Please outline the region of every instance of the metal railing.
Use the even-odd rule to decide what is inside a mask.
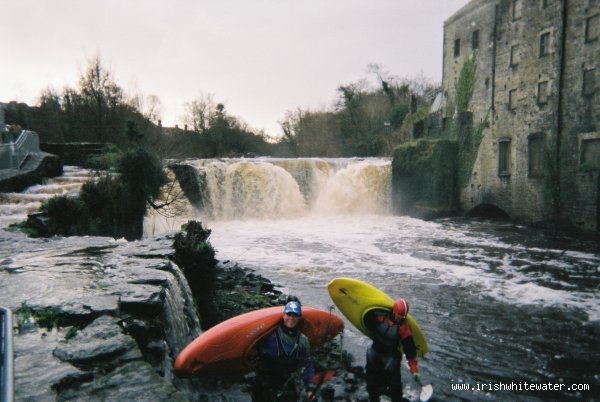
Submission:
[[[15,141],[0,144],[0,169],[19,169],[26,157],[32,153],[40,153],[39,144],[39,138],[37,133],[32,131],[23,130]]]
[[[2,402],[12,402],[14,395],[14,364],[13,341],[13,332],[12,313],[10,309],[0,306],[0,322],[1,326],[0,331],[0,350],[2,359],[0,364],[0,397]]]

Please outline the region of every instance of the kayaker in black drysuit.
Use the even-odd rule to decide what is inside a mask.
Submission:
[[[367,389],[370,402],[380,402],[380,394],[389,394],[393,402],[408,401],[402,397],[401,366],[402,355],[399,349],[400,343],[408,361],[408,366],[415,380],[419,381],[419,371],[416,356],[416,348],[411,329],[405,319],[409,309],[408,303],[403,299],[397,299],[394,304],[392,311],[381,309],[375,309],[367,313],[364,320],[366,327],[371,331],[373,342],[367,351],[366,362],[366,369]]]
[[[298,375],[302,376],[306,390],[306,397],[309,402],[315,400],[312,378],[314,371],[310,353],[310,345],[307,337],[298,330],[298,325],[301,319],[302,312],[300,302],[292,301],[285,304],[282,321],[272,333],[261,339],[255,348],[258,354],[259,362],[252,391],[252,402],[270,402],[275,401],[290,402],[298,400],[299,394],[296,385]]]

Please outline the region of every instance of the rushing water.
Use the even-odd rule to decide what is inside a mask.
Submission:
[[[436,400],[496,401],[593,400],[600,384],[600,251],[596,242],[548,234],[515,224],[445,219],[429,222],[389,214],[385,201],[389,194],[389,185],[382,185],[381,175],[389,175],[389,160],[356,160],[328,161],[326,169],[319,159],[284,164],[277,160],[272,166],[287,184],[293,212],[286,215],[280,206],[277,220],[265,218],[264,208],[271,210],[270,204],[245,205],[242,215],[232,203],[219,202],[219,214],[204,210],[189,215],[202,220],[212,231],[211,241],[220,260],[230,260],[252,268],[283,287],[283,291],[298,295],[305,304],[327,309],[332,305],[326,290],[327,282],[336,277],[351,277],[368,281],[394,297],[409,299],[412,313],[428,337],[430,352],[421,362],[423,380],[434,384]],[[252,174],[239,176],[236,185],[246,190],[245,200],[258,200],[261,193],[274,192],[285,208],[287,197],[275,188],[255,185],[267,179],[256,175],[257,168],[251,165]],[[343,344],[355,356],[357,364],[364,364],[364,353],[370,341],[348,323]],[[562,385],[563,391],[526,391],[524,387],[549,383]],[[203,188],[207,192],[226,192],[230,182],[221,175],[222,180]],[[239,171],[239,161],[218,161],[220,172]],[[298,175],[298,164],[313,165],[320,174]],[[573,384],[589,384],[591,391],[566,391]],[[406,379],[407,393],[415,397],[418,389]],[[267,175],[270,161],[260,160],[260,171]],[[319,177],[310,183],[297,181],[298,177]],[[452,389],[458,385],[470,385],[474,391]],[[494,390],[503,385],[522,390],[506,391]],[[200,172],[211,162],[195,162]],[[356,209],[366,198],[371,207]],[[303,207],[297,204],[300,194],[304,197]]]
[[[452,220],[429,222],[394,216],[343,216],[326,218],[318,217],[278,221],[234,221],[209,223],[213,233],[211,238],[220,259],[230,259],[252,268],[301,297],[304,303],[327,309],[332,304],[326,290],[327,282],[336,277],[352,277],[368,281],[393,296],[401,296],[409,300],[412,312],[429,339],[431,351],[422,363],[424,380],[433,383],[442,400],[560,400],[566,393],[454,392],[451,384],[467,383],[476,387],[478,383],[522,382],[585,383],[598,385],[600,350],[598,324],[600,305],[598,298],[600,256],[597,251],[579,251],[570,244],[562,243],[560,250],[545,241],[529,239],[531,230],[509,224],[469,223]],[[346,331],[345,344],[362,364],[368,340],[351,326]]]
[[[200,219],[212,231],[211,240],[221,261],[229,260],[254,269],[280,286],[284,292],[298,295],[305,305],[328,309],[332,304],[326,290],[327,282],[336,277],[352,277],[368,281],[394,297],[400,296],[409,300],[412,313],[428,338],[431,352],[420,362],[423,381],[434,385],[436,401],[497,401],[596,400],[600,384],[600,250],[597,242],[551,234],[509,223],[445,219],[429,222],[389,214],[390,161],[385,159],[361,160],[258,160],[190,161],[198,170],[204,198],[202,211],[191,208],[189,214],[166,223],[153,216],[145,223],[148,236],[177,228],[188,219]],[[362,364],[369,340],[348,324],[344,335],[344,346],[355,356],[357,364]],[[526,386],[548,384],[564,385],[562,391],[525,391]],[[407,395],[416,396],[417,389],[403,368]],[[573,384],[590,385],[591,391],[567,391]],[[36,245],[36,256],[43,260],[43,243]],[[510,386],[522,390],[502,391],[488,388]],[[452,389],[457,385],[467,385],[476,389],[471,391]]]
[[[41,205],[43,201],[55,196],[65,195],[71,192],[77,192],[86,181],[90,180],[92,173],[90,170],[72,166],[65,166],[63,169],[63,175],[59,177],[44,179],[43,183],[34,185],[19,193],[0,193],[0,228],[26,219],[27,215],[37,211]]]

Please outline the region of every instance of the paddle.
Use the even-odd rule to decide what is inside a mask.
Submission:
[[[315,386],[314,392],[315,398],[317,394],[317,393],[322,386],[322,385],[326,383],[332,378],[335,373],[335,370],[329,370],[327,371],[318,373],[314,373],[312,381]],[[333,393],[332,396],[333,398]]]
[[[421,382],[420,378],[415,379],[415,381],[421,386],[420,399],[421,402],[427,402],[432,397],[433,393],[433,388],[431,384],[423,385]]]
[[[335,370],[328,370],[328,371],[317,373],[314,374],[312,380],[313,384],[315,384],[317,390],[324,384],[328,382],[333,376],[335,374]]]

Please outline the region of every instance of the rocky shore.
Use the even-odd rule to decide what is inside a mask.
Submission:
[[[3,251],[9,246],[12,250],[0,260],[0,282],[7,291],[0,297],[0,304],[11,307],[14,313],[15,385],[15,400],[24,401],[250,401],[248,390],[253,375],[186,379],[174,377],[171,366],[178,352],[201,332],[200,318],[189,286],[181,269],[174,262],[173,237],[163,237],[134,242],[117,242],[108,238],[68,238],[30,239],[19,233],[9,233],[10,239],[2,239]],[[268,280],[232,262],[217,262],[215,300],[220,321],[245,311],[284,303],[286,297]],[[318,369],[336,369],[336,374],[321,390],[322,400],[367,400],[361,368],[344,366],[339,344],[335,342],[315,353]]]

